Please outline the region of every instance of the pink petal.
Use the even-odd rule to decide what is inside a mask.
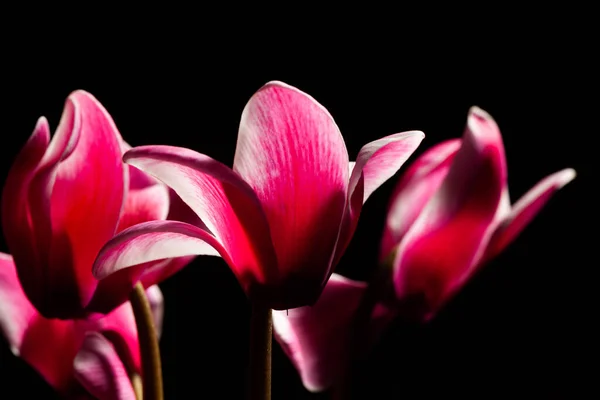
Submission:
[[[76,327],[76,323],[70,320],[46,319],[39,315],[31,320],[23,337],[20,350],[20,357],[38,372],[44,379],[48,383],[60,393],[67,393],[73,386],[74,381],[73,374],[73,360],[81,343],[81,334]]]
[[[153,266],[145,270],[140,279],[143,283],[144,287],[148,287],[159,282],[163,281],[190,263],[196,256],[180,257],[161,261],[162,264]],[[167,218],[169,220],[184,222],[200,227],[203,229],[207,229],[205,225],[189,206],[183,202],[179,196],[172,190],[169,190],[170,199],[169,204],[169,212]],[[210,245],[204,243],[205,249],[198,252],[202,255],[219,255]]]
[[[81,345],[85,331],[102,331],[112,335],[115,341],[121,343],[123,356],[133,367],[139,370],[139,351],[133,314],[129,303],[124,304],[103,318],[92,320],[69,320],[47,319],[40,315],[26,297],[21,288],[12,259],[9,255],[0,253],[0,329],[6,338],[14,354],[20,357],[30,365],[52,386],[59,392],[65,394],[71,391],[74,383],[73,370],[73,361]],[[148,296],[156,316],[160,319],[162,306],[160,293],[156,287],[148,289]]]
[[[138,223],[156,220],[163,220],[167,217],[169,210],[169,189],[159,181],[145,186],[132,187],[131,183],[119,222],[117,232],[134,225]],[[138,169],[136,174],[143,174]],[[129,168],[135,169],[133,166]],[[134,182],[130,180],[130,183]]]
[[[180,257],[150,261],[141,265],[137,265],[132,269],[122,269],[104,278],[99,282],[93,297],[86,309],[91,312],[106,313],[110,311],[127,299],[133,287],[140,280],[144,287],[148,288],[168,278],[190,263],[197,255],[190,256]],[[168,218],[179,221],[191,223],[206,229],[199,217],[171,190],[169,190],[170,198],[169,202],[170,206]],[[214,248],[204,242],[198,242],[196,246],[196,253],[202,255],[219,255]],[[149,176],[134,167],[142,176]]]
[[[46,295],[36,307],[47,316],[69,317],[89,303],[97,284],[91,273],[90,268],[98,250],[115,232],[125,197],[127,183],[124,166],[121,160],[120,144],[121,138],[109,114],[93,96],[83,91],[75,91],[68,97],[61,122],[44,158],[41,162],[35,179],[32,183],[29,198],[38,241],[38,248],[48,264],[44,271]]]
[[[335,265],[348,245],[355,231],[363,205],[373,192],[396,173],[416,149],[424,138],[424,134],[419,131],[411,131],[388,136],[364,145],[360,151],[349,182],[349,205],[340,234],[339,242],[336,251]]]
[[[485,259],[488,260],[496,256],[514,240],[519,234],[531,221],[556,192],[575,178],[576,174],[575,170],[567,168],[546,177],[537,184],[515,203],[508,215],[504,218],[496,229],[488,245],[486,252]]]
[[[127,372],[116,351],[110,341],[100,334],[95,332],[91,332],[86,335],[81,348],[74,359],[74,373],[76,378],[89,393],[99,400],[136,400],[135,394]]]
[[[461,147],[458,151],[445,179],[437,191],[431,198],[402,240],[394,263],[395,285],[397,296],[403,300],[415,296],[423,299],[427,312],[434,312],[458,286],[469,272],[487,240],[506,184],[506,170],[504,150],[499,129],[493,119],[482,110],[473,107],[470,111]]]
[[[27,298],[20,284],[12,257],[4,253],[0,253],[0,328],[10,347],[12,352],[15,356],[19,356],[23,339],[29,326],[38,314]]]
[[[218,252],[229,265],[233,264],[231,258],[224,247],[220,243],[210,232],[186,223],[175,221],[152,221],[133,226],[118,234],[109,241],[99,253],[93,267],[93,274],[99,279],[104,279],[110,275],[129,268],[153,261],[177,257],[182,257],[204,253],[206,249],[206,242],[213,247],[213,255]],[[139,270],[131,274],[140,274]]]
[[[341,134],[330,113],[313,98],[297,89],[280,82],[269,82],[254,94],[243,110],[233,168],[255,191],[267,216],[280,271],[284,280],[280,287],[290,286],[289,296],[301,295],[295,287],[302,287],[304,299],[296,298],[286,300],[301,305],[314,302],[322,289],[322,284],[329,274],[331,257],[334,250],[345,205],[348,183],[348,154]],[[316,291],[305,292],[312,286]]]
[[[103,333],[106,337],[110,339],[124,365],[128,366],[132,370],[141,371],[141,361],[135,319],[130,302],[126,301],[105,316],[95,321],[94,328],[95,331]]]
[[[135,318],[130,301],[125,301],[109,313],[94,321],[93,330],[100,332],[109,339],[117,352],[121,361],[130,370],[141,372],[141,363]],[[159,336],[161,336],[164,311],[164,301],[162,293],[157,285],[146,288],[146,295],[150,305],[153,314],[155,327]]]
[[[416,219],[427,202],[439,187],[446,176],[456,153],[461,145],[461,139],[451,139],[438,144],[424,152],[402,175],[395,188],[390,201],[381,246],[380,257],[381,261],[386,258],[394,247],[400,242],[402,237]]]
[[[328,388],[334,381],[345,367],[349,335],[354,314],[366,287],[365,283],[351,280],[334,273],[332,274],[319,299],[313,306],[306,306],[289,310],[273,311],[273,325],[275,337],[294,364],[300,375],[304,385],[310,392],[319,392]]]
[[[166,186],[156,179],[132,166],[128,165],[127,169],[129,177],[129,188],[117,230],[119,232],[138,223],[156,220],[162,220],[166,218],[170,209],[170,191]],[[123,140],[120,145],[122,154],[131,149],[131,146]]]
[[[39,264],[38,253],[36,249],[34,234],[32,230],[27,198],[29,185],[33,177],[38,164],[46,152],[50,138],[48,123],[42,116],[38,121],[33,133],[15,160],[6,179],[2,194],[2,226],[5,239],[9,248],[19,267],[22,284],[30,299],[42,300],[40,286],[46,284],[38,278]]]
[[[228,263],[236,274],[243,288],[248,292],[254,283],[262,283],[275,279],[277,274],[275,258],[271,242],[269,228],[255,193],[239,176],[226,166],[206,156],[187,149],[164,146],[146,146],[136,148],[125,154],[124,160],[162,181],[176,192],[181,198],[198,216],[208,229],[196,229],[197,232],[184,235],[188,243],[193,236],[194,251],[173,251],[159,245],[152,247],[166,250],[154,253],[155,259],[187,255],[200,254],[207,249],[200,250],[201,240],[205,240],[222,254],[227,254]]]
[[[32,367],[53,387],[61,393],[65,393],[73,386],[72,361],[80,341],[73,321],[49,320],[42,317],[28,300],[20,285],[12,258],[4,253],[0,253],[0,329],[4,335],[14,355],[20,357]]]

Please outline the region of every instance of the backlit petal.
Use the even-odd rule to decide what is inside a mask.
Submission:
[[[319,299],[313,306],[306,306],[289,310],[273,311],[273,325],[275,337],[291,360],[300,374],[304,386],[311,392],[317,392],[327,389],[335,380],[342,371],[347,360],[348,348],[354,315],[366,287],[365,283],[351,280],[335,273],[332,274]]]
[[[540,211],[555,193],[575,178],[576,174],[573,169],[567,168],[546,177],[538,183],[516,202],[509,212],[496,229],[488,245],[486,252],[485,259],[488,260],[494,257],[513,241]]]
[[[253,95],[243,110],[233,168],[255,191],[267,216],[280,270],[286,282],[307,282],[297,284],[304,291],[315,288],[314,293],[305,293],[307,297],[306,303],[315,300],[322,288],[321,284],[328,275],[332,256],[337,239],[347,194],[349,160],[344,141],[335,122],[327,110],[309,95],[284,83],[274,81],[266,84]],[[302,304],[303,300],[295,299]]]
[[[390,199],[382,241],[380,253],[380,259],[385,259],[389,254],[394,246],[398,244],[403,236],[422,210],[427,202],[436,191],[447,174],[453,159],[460,146],[460,139],[451,139],[436,145],[429,149],[416,159],[402,175],[396,186]]]
[[[114,347],[110,341],[102,335],[96,332],[91,332],[86,335],[82,345],[74,360],[74,373],[76,378],[91,395],[100,400],[136,400],[135,394],[127,372]]]
[[[269,228],[260,204],[252,188],[228,167],[206,156],[188,149],[165,146],[146,146],[133,149],[125,154],[124,160],[162,181],[176,192],[179,196],[198,216],[211,234],[202,231],[202,235],[208,235],[208,241],[214,241],[219,248],[219,252],[224,251],[229,259],[229,263],[245,290],[253,282],[263,282],[276,276],[276,262],[270,238]],[[195,240],[194,251],[186,255],[198,254],[200,241]],[[157,258],[174,257],[156,253]]]
[[[399,247],[394,264],[395,287],[398,297],[404,299],[415,296],[425,301],[424,309],[434,312],[463,281],[480,255],[489,236],[506,182],[506,169],[504,151],[499,129],[493,119],[481,109],[473,107],[470,111],[461,147],[456,154],[446,177],[439,188],[429,201],[404,237]]]
[[[391,135],[374,141],[363,146],[358,155],[356,163],[353,169],[349,184],[349,207],[346,212],[336,251],[336,263],[344,252],[354,234],[363,205],[374,191],[396,173],[417,148],[425,136],[419,131],[412,131]]]

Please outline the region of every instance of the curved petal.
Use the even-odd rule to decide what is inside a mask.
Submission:
[[[335,265],[347,247],[355,231],[363,204],[375,190],[395,174],[418,147],[425,135],[419,131],[411,131],[409,132],[399,133],[385,137],[367,144],[363,146],[358,155],[356,163],[353,169],[349,184],[349,207],[345,215],[344,223],[340,232],[340,238],[336,250],[336,256]]]
[[[176,273],[190,263],[197,255],[189,256],[172,258],[149,263],[141,268],[142,272],[139,279],[146,288],[150,288],[151,286],[163,281]],[[194,225],[202,229],[207,230],[205,225],[191,208],[181,200],[173,190],[169,189],[169,212],[167,219],[175,221],[185,222],[189,224]],[[207,243],[202,242],[198,244],[197,254],[200,255],[206,255],[219,256],[219,253]],[[115,284],[112,280],[120,280],[123,278],[117,276],[119,272],[101,281],[98,286],[110,290]],[[146,175],[135,167],[131,167],[140,173]],[[128,288],[131,284],[127,283]]]
[[[100,251],[93,267],[93,275],[102,280],[112,274],[127,268],[162,259],[195,255],[206,250],[205,243],[209,243],[222,257],[231,266],[232,261],[226,250],[210,232],[186,223],[175,221],[152,221],[138,224],[125,230],[113,237]]]
[[[19,356],[22,343],[27,330],[38,314],[27,298],[20,284],[12,257],[4,253],[0,253],[0,328],[9,345],[12,352],[15,356]]]
[[[162,261],[164,263],[170,263],[170,265],[160,265],[154,266],[145,270],[140,279],[143,283],[145,287],[149,287],[155,284],[163,281],[190,263],[196,256],[179,257]],[[206,226],[188,205],[184,203],[181,199],[173,190],[169,189],[169,194],[170,198],[169,205],[169,212],[166,219],[176,221],[185,222],[203,229],[207,230]],[[219,255],[209,244],[205,243],[205,250],[199,250],[199,255]]]
[[[575,170],[568,168],[548,176],[542,180],[517,201],[509,212],[496,229],[486,249],[485,260],[489,260],[497,255],[517,237],[520,233],[531,221],[556,192],[573,180],[576,176]]]
[[[291,302],[304,303],[315,301],[329,272],[330,263],[337,239],[346,199],[348,183],[348,154],[341,134],[330,113],[313,98],[297,89],[283,83],[274,81],[266,84],[252,96],[242,113],[233,168],[255,191],[267,216],[280,271],[285,282],[302,281],[316,282],[314,286],[319,291],[306,296],[313,297],[306,301],[296,299]]]
[[[319,299],[313,306],[306,306],[290,310],[273,311],[273,327],[275,337],[298,371],[305,387],[312,392],[319,392],[328,388],[343,370],[348,350],[352,320],[367,285],[363,282],[354,281],[334,273],[332,274]]]
[[[19,266],[18,269],[22,285],[29,298],[41,300],[40,296],[42,292],[39,287],[45,283],[39,277],[41,272],[35,242],[34,234],[32,230],[28,204],[28,190],[38,164],[46,152],[50,138],[49,126],[46,118],[40,117],[32,134],[16,158],[7,176],[2,193],[2,226],[5,239],[10,250]]]
[[[461,145],[461,139],[451,139],[436,145],[424,152],[420,157],[415,160],[401,177],[396,186],[390,198],[385,226],[381,244],[380,255],[381,260],[385,259],[396,245],[400,242],[402,237],[418,216],[427,202],[439,187],[446,176],[456,153]]]
[[[273,279],[276,272],[276,262],[270,238],[269,228],[255,193],[242,179],[229,168],[213,159],[188,149],[165,146],[146,146],[133,149],[125,154],[124,160],[160,180],[176,192],[179,196],[198,216],[209,230],[197,229],[200,235],[207,238],[207,243],[215,244],[220,254],[226,253],[231,267],[246,291],[253,282],[261,283]],[[194,251],[186,254],[170,251],[162,246],[166,253],[162,254],[156,253],[159,258],[198,254],[200,240],[194,240]]]
[[[397,295],[402,300],[415,296],[424,300],[427,312],[434,312],[460,284],[468,273],[484,248],[494,220],[506,182],[506,170],[504,150],[499,129],[493,119],[482,110],[473,107],[470,111],[461,147],[455,157],[446,177],[439,188],[426,205],[401,242],[394,263],[394,282]]]
[[[43,302],[34,305],[47,317],[70,317],[89,302],[96,287],[96,281],[89,270],[99,248],[115,233],[127,189],[127,176],[121,158],[120,143],[121,137],[110,115],[92,95],[83,91],[75,91],[68,98],[60,125],[32,184],[29,198],[38,238],[52,238],[51,244],[37,243],[47,261],[45,282],[46,294]]]
[[[75,377],[89,393],[99,400],[135,400],[136,396],[127,372],[116,351],[110,341],[100,334],[96,332],[91,332],[86,334],[80,349],[73,361]]]

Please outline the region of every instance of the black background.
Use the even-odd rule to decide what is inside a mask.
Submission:
[[[570,397],[592,384],[592,366],[597,365],[591,324],[598,312],[592,305],[596,291],[593,278],[598,263],[593,241],[597,236],[591,191],[597,180],[590,175],[597,130],[597,89],[589,49],[575,35],[567,39],[559,32],[551,37],[542,33],[516,40],[521,46],[468,38],[434,48],[423,46],[418,53],[406,53],[405,42],[342,52],[338,42],[322,43],[318,52],[310,47],[279,46],[282,54],[274,54],[275,43],[255,47],[240,33],[235,44],[207,46],[207,38],[178,47],[176,38],[161,42],[158,34],[142,46],[133,39],[121,51],[101,41],[83,42],[89,51],[83,58],[73,49],[83,47],[65,40],[62,46],[40,43],[25,61],[16,53],[4,59],[6,71],[0,79],[2,103],[0,175],[3,182],[14,157],[29,136],[39,116],[45,115],[55,130],[67,95],[77,88],[93,93],[111,114],[124,138],[132,145],[167,144],[188,147],[232,165],[241,110],[252,94],[269,80],[282,80],[312,95],[331,112],[342,132],[352,160],[363,144],[392,133],[419,128],[427,136],[409,162],[434,143],[462,135],[469,107],[478,104],[495,118],[503,134],[508,162],[510,194],[513,202],[544,176],[566,167],[575,167],[579,176],[555,196],[533,222],[507,250],[482,270],[428,327],[392,326],[365,369],[365,398],[414,398],[436,393],[461,395],[528,394],[538,397]],[[166,398],[243,398],[249,312],[245,296],[222,259],[199,258],[181,272],[161,284],[166,303],[162,351]],[[367,202],[351,246],[337,270],[355,279],[366,278],[376,258],[387,202],[397,176],[380,188]],[[4,398],[51,397],[52,391],[22,362],[14,358],[3,341],[0,345],[0,383]],[[289,361],[274,343],[273,368],[273,399],[315,399],[327,397],[306,393]],[[8,251],[2,240],[0,251]]]

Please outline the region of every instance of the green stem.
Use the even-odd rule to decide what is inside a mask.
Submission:
[[[142,367],[142,391],[144,400],[164,400],[160,352],[152,311],[142,284],[138,282],[129,296],[135,318],[140,348],[140,352]]]
[[[271,309],[263,307],[261,304],[253,303],[250,327],[249,371],[248,394],[248,400],[271,400],[271,367],[272,345],[272,316]]]

